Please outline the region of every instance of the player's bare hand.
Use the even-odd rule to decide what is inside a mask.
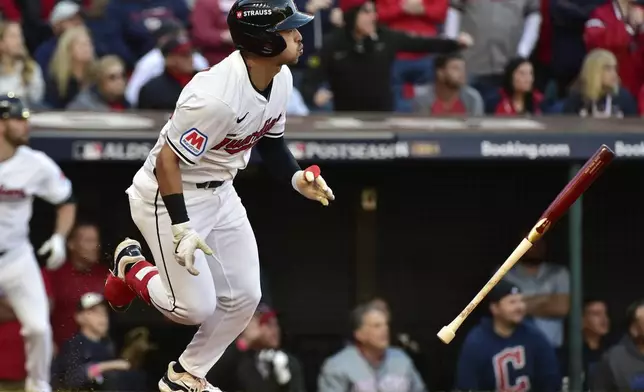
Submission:
[[[297,172],[294,177],[294,188],[301,194],[309,199],[318,201],[325,206],[329,206],[329,201],[335,200],[335,197],[332,191],[320,174],[320,169],[317,165],[313,165],[302,171]]]
[[[55,234],[41,246],[37,252],[39,256],[43,256],[48,255],[46,261],[46,265],[47,269],[54,270],[59,268],[65,262],[66,256],[66,244],[65,238],[59,234]]]
[[[179,264],[187,269],[189,273],[195,276],[199,275],[199,272],[194,265],[194,254],[198,249],[202,251],[207,255],[213,255],[212,251],[200,237],[196,231],[189,227],[189,222],[173,225],[172,226],[172,230],[174,238],[174,243],[175,247],[174,254],[176,260]]]

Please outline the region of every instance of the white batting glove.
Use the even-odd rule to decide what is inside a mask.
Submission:
[[[195,276],[199,275],[199,271],[194,266],[194,254],[197,249],[202,250],[207,255],[211,255],[214,253],[199,236],[197,232],[189,227],[189,221],[180,224],[172,225],[172,233],[173,231],[175,249],[174,254],[176,261],[187,269],[189,273]]]
[[[335,200],[335,197],[332,191],[320,174],[320,168],[316,165],[312,165],[304,170],[300,170],[293,175],[292,181],[292,185],[294,189],[304,196],[309,199],[318,201],[325,206],[329,206],[329,201]]]
[[[48,240],[41,246],[37,253],[40,257],[49,254],[48,258],[46,260],[46,265],[47,269],[54,270],[59,268],[65,262],[66,256],[66,242],[64,237],[60,234],[56,233]]]

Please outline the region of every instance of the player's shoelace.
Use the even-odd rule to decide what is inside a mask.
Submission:
[[[206,381],[204,378],[200,378],[194,377],[195,381],[196,381],[196,385],[190,388],[190,392],[204,392],[208,386]]]

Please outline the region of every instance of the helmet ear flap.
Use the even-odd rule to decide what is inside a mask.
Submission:
[[[255,35],[249,34],[249,36],[254,42],[253,46],[255,50],[250,51],[264,57],[273,57],[279,55],[287,47],[286,42],[280,34],[276,32],[271,32],[261,31]]]

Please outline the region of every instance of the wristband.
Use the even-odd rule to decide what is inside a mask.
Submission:
[[[177,193],[179,194],[173,194],[162,196],[163,201],[170,217],[171,221],[173,225],[184,223],[189,221],[183,194]]]

